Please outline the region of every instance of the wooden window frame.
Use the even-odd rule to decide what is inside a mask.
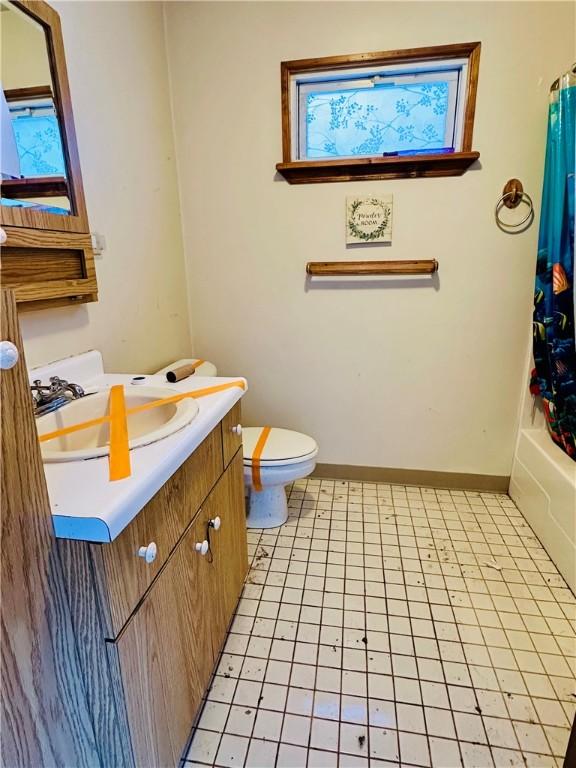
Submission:
[[[462,175],[480,156],[478,152],[472,150],[472,141],[481,45],[480,41],[391,51],[286,61],[281,62],[282,118],[282,144],[283,162],[276,164],[276,169],[290,184],[383,179],[448,176]],[[468,58],[466,94],[462,133],[462,146],[460,151],[446,154],[412,155],[395,157],[372,156],[368,157],[312,160],[293,160],[292,149],[291,80],[294,75],[354,68],[358,69],[400,63],[419,63]]]
[[[68,182],[66,177],[50,176],[42,177],[36,176],[31,178],[13,179],[2,179],[1,186],[3,197],[14,199],[34,197],[68,197]],[[15,102],[45,99],[54,99],[54,95],[50,85],[26,87],[4,90],[4,95],[8,104]]]

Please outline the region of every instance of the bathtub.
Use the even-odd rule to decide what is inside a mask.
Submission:
[[[520,429],[512,468],[509,494],[525,517],[572,591],[576,593],[576,463],[554,444],[542,422],[537,427]]]

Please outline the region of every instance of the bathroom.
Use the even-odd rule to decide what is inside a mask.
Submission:
[[[572,69],[576,55],[576,16],[573,2],[386,2],[194,2],[2,2],[1,29],[13,10],[61,25],[62,53],[52,85],[65,114],[71,199],[90,226],[74,229],[76,216],[45,215],[42,227],[27,210],[2,204],[3,250],[2,287],[15,289],[18,323],[3,321],[2,340],[14,341],[21,360],[2,372],[3,535],[2,562],[2,759],[5,766],[241,766],[267,768],[416,766],[433,768],[576,765],[574,738],[568,747],[576,709],[576,463],[549,436],[540,398],[531,393],[534,299],[551,85]],[[349,164],[338,180],[298,178],[282,101],[282,62],[463,45],[477,79],[466,151],[408,158],[381,155],[364,177]],[[42,464],[36,440],[24,440],[23,414],[8,404],[16,371],[24,385],[56,375],[87,388],[95,379],[125,386],[126,398],[166,383],[159,371],[187,359],[208,361],[173,386],[176,392],[226,385],[230,387],[196,400],[199,414],[180,432],[130,451],[131,478],[110,480],[107,457]],[[238,425],[288,429],[317,443],[313,472],[286,485],[288,520],[277,527],[243,529],[244,517],[234,516],[235,538],[209,495],[232,467],[256,500],[253,471]],[[175,616],[174,644],[166,626],[157,647],[182,655],[182,667],[162,661],[153,675],[137,654],[161,655],[132,628],[195,524],[185,506],[209,525],[193,542],[210,544],[190,584],[217,567],[220,588],[198,598],[181,587],[187,554],[176,564],[173,591],[166,588],[139,627],[158,622],[162,604]],[[62,535],[62,500],[122,507],[121,494],[138,482],[129,515],[143,537],[133,545],[158,545],[155,562],[125,547],[140,570],[134,576],[114,559],[126,531],[107,544],[92,531],[74,542]],[[347,242],[348,198],[384,199],[392,228],[380,242]],[[83,625],[76,598],[87,583],[100,601],[105,591],[93,577],[101,565],[107,589],[116,584],[123,597],[110,600],[109,622],[94,611],[94,629]],[[226,592],[212,635],[184,650],[201,614]],[[60,240],[76,237],[84,267],[61,277]],[[7,84],[10,49],[24,71],[27,60],[2,31],[3,88],[46,85],[43,81]],[[422,273],[365,275],[372,262],[415,262]],[[354,262],[360,274],[325,276],[306,272],[324,262]],[[40,549],[24,525],[34,508],[48,515]],[[156,719],[155,704],[173,688],[186,706]],[[175,521],[163,540],[154,533],[153,511]],[[31,254],[40,236],[48,259],[33,268]],[[226,494],[244,511],[244,497],[237,482]],[[34,552],[43,554],[44,569],[30,569]],[[29,428],[34,425],[31,402],[22,400]],[[157,377],[132,387],[132,377]],[[28,570],[45,586],[35,589]],[[123,694],[110,680],[123,679]]]

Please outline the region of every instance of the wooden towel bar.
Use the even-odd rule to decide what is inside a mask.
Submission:
[[[306,270],[307,274],[313,276],[350,276],[420,274],[434,274],[438,269],[438,262],[434,259],[429,260],[373,261],[310,262],[307,263]]]

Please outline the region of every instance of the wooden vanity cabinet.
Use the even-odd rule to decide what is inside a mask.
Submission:
[[[221,423],[224,465],[227,466],[231,459],[242,445],[241,426],[239,431],[238,428],[241,423],[241,407],[240,403],[236,403],[224,418]]]
[[[111,638],[116,637],[159,572],[185,530],[223,472],[223,453],[219,429],[212,431],[189,458],[138,514],[131,524],[111,544],[95,545],[100,551],[103,569],[102,580],[105,593],[104,598],[109,600],[111,624]],[[157,554],[153,562],[149,563],[137,555],[139,548],[153,542],[156,546]]]
[[[69,582],[72,612],[77,637],[91,635],[89,648],[79,644],[79,654],[94,715],[94,723],[102,765],[117,768],[163,768],[179,764],[241,592],[248,564],[241,446],[226,463],[222,421],[112,544],[92,544],[62,540],[61,555]],[[146,563],[137,553],[137,545],[157,542],[159,562]],[[211,546],[204,556],[195,547],[207,539]],[[220,526],[210,527],[210,521],[220,517]],[[239,421],[239,407],[234,416]]]
[[[247,555],[244,543],[246,519],[244,495],[242,451],[238,451],[225,473],[229,482],[219,484],[208,499],[207,507],[212,518],[217,513],[221,518],[221,528],[211,534],[213,564],[218,577],[218,595],[215,603],[220,615],[218,623],[223,626],[225,633],[237,603],[247,570]],[[221,632],[213,637],[216,642],[216,653],[220,648],[222,640]]]
[[[136,766],[177,766],[213,667],[215,650],[211,637],[212,624],[215,618],[221,631],[220,616],[212,616],[215,587],[212,563],[195,551],[194,544],[205,536],[206,516],[201,512],[166,565],[157,582],[115,643],[109,643],[109,653],[118,655]]]

